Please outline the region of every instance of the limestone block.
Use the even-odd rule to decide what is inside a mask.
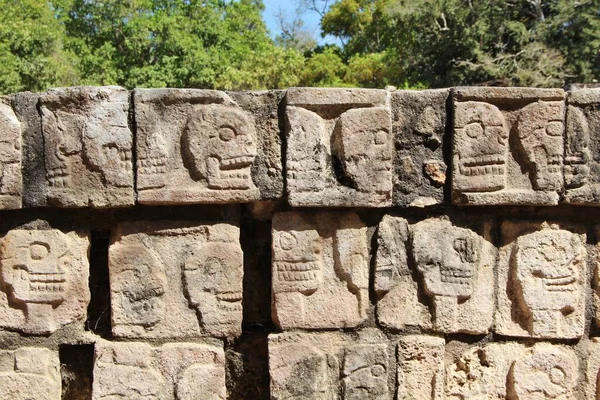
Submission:
[[[574,204],[600,205],[600,143],[597,136],[600,129],[600,89],[581,89],[569,93],[567,99],[565,157],[565,183],[566,189],[563,201]]]
[[[0,209],[21,209],[22,199],[21,153],[21,125],[10,105],[0,102]]]
[[[369,248],[367,234],[367,228],[355,213],[314,213],[287,212],[276,214],[273,219],[272,230],[272,312],[275,323],[284,330],[295,328],[313,329],[355,327],[365,320],[369,304]]]
[[[88,260],[89,238],[87,233],[77,232],[64,233],[56,229],[46,230],[24,230],[16,229],[8,232],[0,241],[0,327],[11,330],[16,330],[29,334],[45,334],[54,332],[62,326],[73,322],[85,320],[90,297],[89,288],[89,264]]]
[[[443,338],[421,335],[409,335],[401,338],[397,347],[397,400],[410,400],[414,399],[429,400],[444,400],[444,358],[445,342]]]
[[[554,205],[558,203],[559,193],[563,187],[563,173],[564,93],[561,89],[491,88],[453,88],[454,118],[452,195],[454,203],[482,205],[509,204],[532,205]]]
[[[518,343],[504,342],[506,343],[493,343],[468,349],[446,368],[446,400],[481,399],[549,399],[576,400],[575,393],[579,379],[578,375],[579,361],[573,350],[565,346],[541,343],[528,347]]]
[[[286,175],[288,200],[291,206],[362,207],[383,207],[392,205],[392,161],[393,149],[389,95],[385,90],[350,89],[290,88],[286,95],[287,170]]]
[[[586,400],[598,400],[600,396],[600,338],[594,337],[587,343],[587,356],[585,372],[585,383],[584,387],[585,397]]]
[[[410,225],[405,219],[386,215],[378,227],[378,246],[375,269],[374,286],[378,298],[376,309],[378,322],[388,328],[399,330],[412,326],[443,333],[460,333],[480,334],[487,333],[491,327],[494,310],[494,265],[497,251],[490,241],[490,224],[484,223],[479,234],[469,228],[458,226],[443,218],[432,218]]]
[[[494,328],[495,332],[508,336],[569,339],[581,337],[584,331],[584,323],[586,276],[586,236],[584,231],[573,232],[557,225],[531,222],[505,222],[501,225],[502,245],[499,251],[497,273],[497,307],[495,315]]]
[[[252,174],[257,154],[257,131],[253,116],[242,109],[224,92],[209,90],[183,89],[135,89],[134,94],[135,116],[137,129],[136,146],[138,159],[137,178],[138,202],[145,204],[223,203],[240,202],[250,202],[260,198],[259,190],[254,183]]]
[[[393,353],[388,348],[388,344],[380,333],[374,330],[366,330],[358,333],[358,338],[338,332],[303,333],[286,333],[269,336],[269,370],[271,381],[271,398],[290,400],[334,400],[340,398],[344,400],[362,400],[391,399],[394,391],[390,389],[390,379],[393,374]]]
[[[47,183],[47,201],[49,205],[60,207],[91,207],[98,208],[134,205],[132,158],[133,135],[128,126],[129,94],[125,89],[113,86],[106,87],[79,87],[51,89],[40,97]]]
[[[16,350],[0,350],[0,398],[4,399],[23,400],[61,400],[61,384],[60,363],[58,353],[44,348],[23,347]]]
[[[393,198],[394,205],[407,206],[424,206],[442,203],[444,198],[444,185],[446,181],[446,166],[443,155],[443,144],[446,132],[447,113],[446,106],[449,94],[448,88],[439,90],[415,91],[399,90],[391,93],[392,123],[396,153],[394,168],[395,168]]]
[[[241,331],[242,305],[243,254],[239,242],[239,228],[231,224],[222,223],[172,222],[161,221],[157,222],[133,222],[119,225],[112,236],[109,251],[109,269],[112,313],[112,331],[115,336],[130,338],[176,338],[206,335],[221,337],[238,335]]]
[[[208,344],[188,343],[174,343],[153,347],[147,343],[125,342],[113,343],[102,341],[95,344],[94,374],[92,396],[94,400],[119,398],[134,399],[167,399],[190,400],[197,399],[226,400],[225,375],[225,358],[223,348]]]

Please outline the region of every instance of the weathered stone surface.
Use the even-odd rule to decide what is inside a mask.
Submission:
[[[0,101],[0,209],[21,209],[22,201],[21,150],[21,125],[7,98],[6,101]]]
[[[260,192],[260,200],[272,200],[282,198],[284,189],[282,159],[282,142],[279,115],[279,106],[285,92],[281,90],[265,91],[228,92],[232,99],[237,102],[242,109],[252,114],[257,134],[257,154],[251,169],[251,174],[256,185]]]
[[[542,224],[531,222],[503,222],[501,229],[502,246],[499,251],[499,258],[497,270],[497,309],[495,315],[495,332],[509,336],[551,338],[580,338],[584,331],[585,291],[586,283],[586,233],[568,231],[557,225]]]
[[[393,201],[394,205],[407,206],[422,206],[442,203],[444,199],[443,185],[446,181],[446,166],[443,155],[443,143],[445,139],[447,115],[446,106],[449,94],[448,88],[439,90],[415,91],[396,91],[391,93],[392,123],[396,152],[394,165],[395,173],[394,180]]]
[[[222,203],[249,202],[260,198],[260,193],[253,180],[252,171],[257,155],[257,130],[253,116],[242,109],[224,92],[209,90],[183,89],[135,89],[134,94],[135,115],[137,131],[136,146],[138,160],[137,179],[138,201],[145,204]]]
[[[0,327],[30,334],[42,334],[51,333],[64,325],[85,319],[90,296],[88,285],[89,269],[88,257],[89,239],[86,233],[74,232],[64,233],[58,230],[17,230],[10,230],[0,241],[0,270],[1,274],[0,297]]]
[[[569,203],[578,204],[600,205],[600,143],[598,135],[600,128],[600,89],[581,89],[569,93],[567,100],[566,126],[565,161],[565,183],[566,189],[564,201]]]
[[[37,106],[41,94],[37,93],[23,92],[14,95],[12,104],[16,115],[21,125],[22,148],[21,165],[22,185],[23,183],[22,203],[23,207],[41,207],[47,205],[47,192],[46,173],[44,153],[44,142],[41,125],[41,116],[38,111]]]
[[[446,368],[446,400],[479,399],[554,399],[575,400],[574,394],[578,380],[578,359],[572,350],[565,346],[540,343],[528,348],[520,343],[494,343],[468,349],[461,356]]]
[[[498,88],[457,88],[453,90],[454,104],[454,117],[452,197],[454,203],[483,205],[506,204],[554,205],[558,203],[559,193],[563,187],[563,177],[564,91],[557,89]]]
[[[225,400],[226,396],[225,379],[225,357],[222,347],[207,344],[187,343],[178,343],[166,344],[159,347],[153,347],[145,343],[128,342],[113,343],[103,341],[96,343],[92,399],[167,399],[190,400],[194,399]]]
[[[312,329],[353,327],[365,320],[369,304],[368,286],[369,282],[369,248],[366,227],[355,213],[313,213],[287,212],[274,215],[272,230],[273,249],[272,274],[272,306],[273,320],[281,329],[302,328]]]
[[[113,334],[118,337],[137,338],[174,338],[206,335],[222,337],[238,335],[241,331],[242,305],[243,254],[239,242],[239,228],[231,224],[222,223],[206,224],[190,222],[137,222],[120,225],[113,234],[109,252],[109,264]]]
[[[389,384],[393,369],[393,353],[388,348],[388,344],[380,333],[374,330],[366,330],[358,333],[357,337],[340,333],[323,332],[319,333],[286,333],[269,336],[269,369],[271,380],[271,399],[302,400],[332,400],[340,398],[344,400],[362,400],[391,399],[394,391],[390,389]]]
[[[600,338],[594,337],[596,338],[590,338],[590,340],[587,344],[587,355],[585,371],[585,385],[584,389],[585,395],[585,399],[590,400],[598,400],[600,396]]]
[[[61,400],[61,386],[60,363],[58,353],[44,348],[23,347],[16,350],[0,350],[0,398],[4,399],[23,400]]]
[[[402,337],[398,343],[397,352],[397,400],[410,400],[414,399],[429,400],[444,400],[444,356],[445,342],[443,338],[421,335],[410,335]]]
[[[379,323],[386,327],[400,330],[413,326],[445,333],[461,332],[479,334],[488,332],[492,324],[494,305],[493,293],[494,287],[494,276],[493,271],[496,255],[495,247],[490,243],[489,223],[482,226],[483,236],[470,229],[454,225],[448,219],[432,218],[410,225],[405,219],[387,215],[379,225],[374,287],[379,299],[377,303],[377,316]],[[430,304],[423,301],[422,293],[430,299]]]
[[[134,205],[132,158],[133,135],[128,126],[129,94],[124,88],[110,86],[108,87],[80,87],[51,89],[40,97],[47,183],[47,201],[49,205],[60,207],[90,207],[99,208]]]
[[[387,92],[382,90],[356,89],[329,89],[291,88],[286,93],[286,133],[287,137],[286,176],[288,200],[291,206],[364,207],[383,207],[391,205],[392,185],[392,161],[393,151],[390,107]]]

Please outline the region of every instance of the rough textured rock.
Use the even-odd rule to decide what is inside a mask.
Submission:
[[[30,334],[43,334],[52,333],[62,326],[77,321],[85,321],[90,295],[88,286],[89,268],[88,258],[89,238],[87,233],[77,232],[64,233],[58,230],[22,230],[16,229],[8,232],[0,241],[0,270],[1,274],[0,295],[0,327]]]
[[[594,337],[596,338],[591,338],[587,345],[587,350],[588,356],[586,361],[585,374],[585,384],[584,391],[586,400],[597,400],[600,395],[600,338]]]
[[[444,400],[444,354],[445,342],[443,338],[421,335],[409,335],[401,338],[398,343],[397,350],[397,374],[398,386],[396,400],[418,399],[427,400]]]
[[[47,201],[49,205],[60,207],[90,207],[99,208],[134,205],[134,192],[132,160],[133,135],[128,125],[129,93],[123,88],[112,86],[108,87],[80,87],[51,89],[40,97],[47,183]]]
[[[298,400],[302,399],[319,400],[331,400],[340,398],[346,400],[360,400],[391,399],[395,390],[389,388],[393,374],[393,353],[384,337],[375,330],[360,331],[357,336],[345,335],[341,333],[286,333],[269,336],[269,369],[271,380],[271,399]]]
[[[565,155],[565,183],[566,189],[564,200],[566,203],[600,205],[600,143],[598,135],[600,128],[600,89],[581,89],[569,93],[567,99],[566,126]]]
[[[497,333],[508,336],[570,339],[582,337],[584,330],[584,321],[587,271],[586,264],[586,235],[580,231],[567,230],[561,226],[544,223],[507,221],[501,225],[501,237],[502,245],[499,251],[497,291],[497,308],[495,316],[494,329]]]
[[[286,93],[286,136],[287,140],[286,177],[288,200],[291,206],[358,207],[383,207],[392,205],[392,162],[393,150],[389,93],[383,90],[352,89],[291,88]]]
[[[539,343],[529,347],[516,343],[493,343],[482,346],[470,348],[446,368],[446,400],[477,399],[551,399],[572,400],[576,398],[574,393],[579,380],[578,374],[579,362],[574,352],[566,346]]]
[[[259,190],[261,200],[272,200],[282,198],[284,188],[282,158],[282,142],[279,118],[279,106],[285,92],[281,90],[265,91],[228,92],[232,99],[237,102],[242,109],[252,114],[257,133],[257,154],[251,169],[251,174],[255,183]]]
[[[20,400],[32,399],[39,400],[61,400],[61,385],[60,364],[58,353],[48,349],[31,347],[23,347],[13,351],[0,350],[0,398]]]
[[[192,337],[203,335],[222,337],[239,335],[241,331],[242,311],[243,254],[239,242],[239,229],[236,225],[222,223],[206,224],[190,222],[137,222],[120,225],[112,235],[109,253],[109,261],[113,334],[118,337],[137,338],[169,338]]]
[[[23,207],[39,207],[47,205],[47,198],[46,194],[47,190],[45,161],[44,154],[44,142],[41,125],[41,116],[38,111],[37,106],[41,94],[37,93],[24,92],[15,94],[12,104],[17,117],[21,125],[22,151],[22,182],[23,186],[22,203]]]
[[[140,399],[167,399],[190,400],[196,399],[217,400],[225,400],[225,358],[222,346],[193,343],[169,343],[156,348],[144,343],[129,342],[113,343],[103,341],[96,343],[92,400],[111,399],[115,398]]]
[[[558,193],[563,189],[563,181],[564,91],[556,89],[497,88],[453,88],[454,117],[452,196],[454,203],[487,205],[504,204],[537,205],[556,205],[559,199]]]
[[[183,89],[136,89],[134,94],[135,118],[136,122],[137,178],[138,202],[146,204],[223,203],[248,202],[260,199],[259,190],[253,180],[252,170],[257,161],[257,130],[253,115],[241,109],[225,92],[209,90]]]
[[[7,101],[0,101],[0,209],[21,209],[22,201],[21,152],[21,125],[7,98]]]
[[[489,223],[480,228],[483,236],[470,229],[454,225],[448,219],[432,218],[410,225],[405,219],[386,215],[378,227],[378,249],[375,268],[374,287],[379,299],[377,303],[377,316],[379,323],[386,327],[399,330],[411,325],[444,333],[462,333],[480,334],[488,332],[492,324],[494,305],[493,293],[494,283],[493,271],[496,255],[495,247],[490,243]],[[430,300],[429,304],[425,303],[422,294]]]
[[[301,328],[313,329],[355,327],[365,320],[369,304],[368,288],[369,284],[369,248],[366,227],[355,213],[315,213],[287,212],[274,215],[272,231],[273,248],[272,269],[272,310],[274,322],[282,329]]]
[[[391,93],[392,120],[395,148],[393,204],[401,206],[423,206],[443,203],[444,198],[444,186],[447,175],[447,169],[444,159],[444,144],[446,133],[447,112],[446,107],[449,94],[448,88],[439,90],[415,91],[396,91]]]

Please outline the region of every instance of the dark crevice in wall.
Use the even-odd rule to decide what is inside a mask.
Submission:
[[[93,365],[94,347],[91,343],[84,345],[61,345],[59,348],[59,356],[61,369],[62,387],[62,400],[88,400],[92,398],[93,371]]]
[[[254,325],[250,327],[246,326],[242,335],[234,343],[226,346],[227,372],[227,391],[229,400],[245,400],[249,399],[258,400],[266,400],[270,399],[269,387],[270,383],[269,379],[268,358],[268,336],[269,332],[260,325]]]
[[[91,237],[90,258],[90,277],[89,284],[91,297],[88,309],[88,318],[85,326],[86,330],[90,331],[104,338],[109,338],[111,335],[111,315],[110,292],[108,261],[108,252],[110,231],[92,231]]]

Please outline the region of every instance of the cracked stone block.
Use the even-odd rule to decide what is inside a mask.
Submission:
[[[491,224],[487,222],[478,227],[479,233],[468,227],[459,226],[444,218],[430,218],[411,225],[403,218],[386,215],[378,226],[378,245],[375,268],[374,287],[377,296],[376,313],[378,322],[387,328],[403,331],[411,326],[443,333],[486,334],[490,329],[493,321],[494,301],[492,294],[494,290],[494,266],[497,252],[491,241]]]
[[[225,223],[174,222],[160,221],[156,222],[136,222],[120,224],[113,233],[109,250],[109,269],[112,315],[112,330],[115,337],[136,338],[177,338],[207,335],[219,337],[236,336],[241,333],[242,307],[243,256],[239,240],[239,227]]]
[[[395,145],[393,204],[400,206],[425,206],[443,203],[444,198],[444,186],[447,175],[447,167],[444,161],[443,152],[443,145],[446,133],[447,115],[446,105],[449,95],[449,89],[414,91],[395,90],[391,95],[392,123]]]
[[[389,103],[389,93],[383,90],[355,89],[291,88],[286,93],[286,135],[287,139],[286,174],[288,201],[293,206],[356,207],[384,207],[392,205],[392,161],[393,151],[391,113]]]
[[[499,250],[497,273],[497,307],[495,315],[494,328],[495,332],[506,336],[571,339],[580,338],[584,332],[586,284],[586,235],[584,230],[576,227],[567,229],[555,224],[528,222],[516,222],[504,221],[501,227],[501,238],[502,244]]]
[[[559,89],[508,88],[471,87],[453,89],[454,111],[452,197],[454,203],[473,205],[557,205],[563,186],[563,143],[565,112],[564,91]]]
[[[383,335],[375,330],[364,330],[353,336],[337,332],[303,333],[284,333],[269,336],[269,369],[272,399],[299,400],[332,400],[340,398],[344,400],[361,400],[392,399],[394,390],[390,388],[390,380],[394,366],[393,353]]]
[[[19,209],[22,205],[22,190],[21,159],[21,125],[12,107],[8,104],[9,100],[3,101],[0,98],[0,209]]]
[[[94,400],[119,398],[134,399],[167,399],[190,400],[197,399],[226,400],[225,373],[225,357],[222,345],[191,343],[171,343],[156,347],[146,343],[130,342],[114,342],[98,341],[95,346],[92,396]]]
[[[444,365],[445,343],[444,338],[422,335],[409,335],[401,338],[398,343],[397,350],[397,378],[398,384],[396,400],[421,399],[440,400],[444,399]]]
[[[64,325],[85,320],[90,297],[89,286],[89,263],[88,259],[89,237],[87,233],[77,232],[64,233],[56,229],[44,230],[24,230],[16,229],[8,232],[0,241],[0,327],[29,334],[47,334],[55,331]]]
[[[212,90],[184,89],[136,89],[133,96],[135,105],[137,165],[137,182],[138,202],[145,204],[228,203],[250,202],[260,199],[260,191],[254,181],[253,170],[264,167],[264,158],[257,159],[257,128],[254,116],[237,105],[226,93]],[[261,140],[261,147],[266,144]]]
[[[566,123],[565,160],[564,170],[566,191],[564,197],[565,202],[575,204],[600,205],[600,141],[598,135],[600,128],[600,89],[581,89],[568,93],[567,102]]]
[[[481,399],[549,399],[576,400],[575,394],[579,378],[579,361],[574,351],[566,346],[543,343],[527,346],[517,343],[507,342],[503,343],[492,343],[468,349],[446,367],[446,400]]]
[[[0,350],[0,398],[9,399],[60,400],[62,395],[61,383],[60,364],[58,353],[49,349],[30,347],[22,347],[16,350]]]
[[[313,329],[354,327],[366,320],[369,303],[369,244],[367,234],[367,228],[355,213],[334,213],[322,212],[316,213],[287,212],[276,214],[273,219],[272,230],[272,313],[275,323],[282,329],[302,328]]]
[[[52,89],[40,96],[46,172],[47,200],[48,205],[59,207],[87,207],[100,208],[134,205],[134,192],[132,160],[133,135],[128,125],[129,101],[129,92],[121,87],[109,86],[105,87],[77,87]]]

